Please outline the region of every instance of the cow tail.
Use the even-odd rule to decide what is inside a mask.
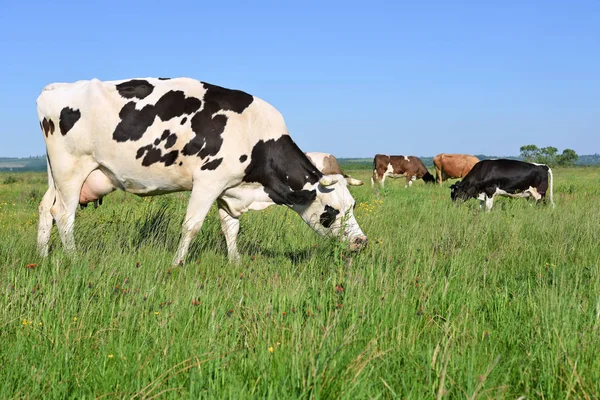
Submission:
[[[547,165],[548,170],[549,178],[550,176],[549,183],[549,192],[550,202],[553,208],[555,207],[555,204],[553,200],[553,174],[551,168],[548,166]]]

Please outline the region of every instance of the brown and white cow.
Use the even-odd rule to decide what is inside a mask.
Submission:
[[[354,186],[358,186],[363,185],[363,182],[357,179],[355,179],[344,173],[342,171],[336,158],[332,155],[328,153],[314,152],[307,152],[306,155],[310,160],[324,175],[328,175],[335,174],[344,176],[345,179],[348,185]]]
[[[180,191],[191,191],[178,249],[173,263],[178,264],[184,259],[192,240],[200,229],[212,203],[217,202],[230,260],[239,259],[236,244],[240,215],[249,210],[259,210],[275,204],[284,205],[297,212],[308,225],[321,235],[332,235],[349,242],[352,250],[366,246],[367,239],[353,216],[354,202],[343,175],[324,175],[310,161],[289,136],[283,117],[275,108],[259,98],[238,90],[232,90],[187,78],[142,78],[102,82],[96,79],[71,83],[57,83],[46,86],[37,100],[37,112],[46,143],[49,187],[39,206],[38,248],[41,255],[47,255],[51,229],[55,221],[63,245],[68,252],[75,249],[73,227],[77,205],[99,200],[116,188],[141,196],[148,196]]]
[[[445,180],[465,177],[476,163],[480,161],[477,157],[464,154],[449,154],[441,153],[434,157],[433,161],[434,163],[436,174],[436,182],[440,184]]]
[[[413,181],[417,179],[423,179],[424,182],[431,183],[435,181],[434,177],[431,175],[421,160],[415,156],[405,156],[401,155],[395,156],[390,156],[381,154],[377,154],[374,158],[374,164],[373,175],[371,181],[372,186],[378,181],[383,188],[386,176],[393,178],[406,177],[406,183],[405,187],[411,186]]]

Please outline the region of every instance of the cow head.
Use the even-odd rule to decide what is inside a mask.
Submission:
[[[452,201],[462,200],[466,200],[470,197],[466,190],[464,190],[463,185],[462,187],[461,181],[456,182],[450,186],[451,194],[450,192]]]
[[[426,172],[422,178],[425,183],[434,183],[436,181],[432,174],[431,174],[428,172]]]
[[[355,202],[348,189],[346,179],[341,175],[324,175],[314,187],[316,194],[315,200],[303,206],[298,206],[294,207],[307,224],[313,228],[316,232],[323,236],[338,236],[344,241],[348,242],[352,250],[359,250],[365,247],[368,240],[360,228],[353,214],[353,210]]]

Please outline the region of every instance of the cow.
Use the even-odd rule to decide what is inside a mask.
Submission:
[[[405,156],[401,155],[395,156],[391,156],[380,154],[374,156],[374,165],[373,174],[371,180],[371,186],[378,181],[383,188],[386,176],[393,178],[397,178],[402,176],[406,176],[406,183],[405,187],[410,187],[415,179],[423,179],[424,182],[431,183],[436,179],[432,176],[419,158],[415,156]]]
[[[71,83],[57,83],[46,86],[37,99],[37,111],[47,150],[48,188],[39,205],[38,250],[42,256],[48,255],[48,244],[52,226],[55,221],[64,249],[70,252],[75,250],[73,227],[77,205],[99,200],[113,190],[118,189],[141,196],[149,196],[180,191],[191,191],[178,248],[173,261],[175,265],[183,263],[191,241],[200,229],[212,205],[216,200],[230,260],[239,260],[236,244],[240,215],[249,210],[259,210],[274,204],[287,206],[296,212],[316,232],[325,236],[337,236],[355,250],[363,248],[369,242],[353,215],[354,201],[341,174],[324,175],[316,168],[290,137],[282,116],[271,104],[242,91],[229,89],[188,78],[137,78],[125,80],[102,82],[96,79]]]
[[[325,175],[335,174],[338,175],[343,175],[348,185],[355,186],[359,186],[364,185],[362,181],[355,179],[343,173],[338,163],[336,158],[332,155],[328,153],[312,152],[307,152],[306,155],[315,166]]]
[[[517,198],[533,197],[536,201],[545,200],[548,189],[550,202],[554,208],[553,195],[553,177],[552,170],[547,165],[531,163],[507,159],[499,159],[495,160],[485,160],[478,162],[462,181],[457,182],[451,186],[451,201],[464,200],[471,198],[476,198],[480,200],[480,207],[484,204],[487,212],[492,209],[495,196],[503,196]]]
[[[464,154],[447,154],[441,153],[434,157],[433,161],[434,163],[436,174],[436,182],[440,184],[447,179],[464,178],[479,160],[477,157]]]

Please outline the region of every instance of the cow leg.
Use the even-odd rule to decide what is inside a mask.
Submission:
[[[384,182],[387,175],[384,173],[381,178],[380,181],[380,183],[383,190],[384,187]]]
[[[76,211],[79,204],[80,193],[84,183],[89,174],[99,166],[92,159],[84,158],[75,159],[65,155],[60,155],[60,157],[50,157],[53,159],[59,159],[58,163],[52,164],[52,168],[54,179],[55,195],[54,204],[49,208],[53,218],[56,223],[63,246],[66,252],[71,252],[75,251],[75,242],[73,232],[73,227]]]
[[[223,232],[225,236],[227,246],[228,254],[229,262],[240,263],[240,256],[237,247],[237,237],[239,230],[240,224],[238,218],[235,218],[230,215],[223,208],[219,207],[219,214],[221,222],[221,227]]]
[[[494,195],[488,196],[486,193],[485,198],[485,210],[489,212],[492,209],[494,200]]]
[[[55,190],[53,181],[51,181],[48,188],[41,201],[38,208],[39,213],[38,232],[37,244],[38,252],[42,257],[46,257],[48,255],[49,247],[48,245],[52,227],[54,221],[50,210],[55,200]]]
[[[201,228],[204,220],[212,205],[224,190],[225,186],[213,181],[207,185],[205,184],[210,181],[210,177],[199,178],[193,179],[198,183],[194,183],[187,209],[185,219],[182,226],[182,232],[180,241],[176,255],[173,261],[173,265],[178,265],[182,264],[188,251],[191,242]]]

